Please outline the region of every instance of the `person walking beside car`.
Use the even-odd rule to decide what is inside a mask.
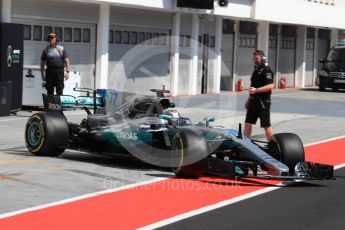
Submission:
[[[273,134],[273,130],[271,126],[270,117],[271,97],[271,93],[274,87],[274,75],[271,69],[266,65],[264,52],[261,50],[256,50],[253,54],[253,61],[255,66],[251,78],[251,85],[249,89],[249,97],[245,105],[247,111],[246,115],[244,135],[250,139],[252,132],[252,126],[256,124],[259,117],[260,119],[261,127],[264,128],[266,136],[267,141],[271,141],[270,140]]]
[[[64,47],[58,44],[58,40],[55,33],[49,33],[47,40],[49,44],[43,51],[41,58],[41,72],[42,80],[46,82],[46,89],[48,95],[54,95],[54,87],[56,90],[56,95],[62,95],[63,93],[64,83],[64,79],[67,80],[69,79],[70,63],[67,53]],[[64,70],[66,66],[66,74],[64,77]],[[46,65],[47,69],[45,70]]]

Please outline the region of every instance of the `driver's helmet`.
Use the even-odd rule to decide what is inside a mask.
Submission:
[[[181,117],[179,112],[176,110],[166,110],[162,113],[165,115],[167,115],[171,117],[172,118],[179,118]]]

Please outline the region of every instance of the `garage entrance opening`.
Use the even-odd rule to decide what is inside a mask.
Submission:
[[[204,34],[203,36],[203,40],[202,59],[202,80],[201,93],[203,94],[207,94],[208,80],[208,70],[209,52],[209,38],[210,38],[209,34]]]

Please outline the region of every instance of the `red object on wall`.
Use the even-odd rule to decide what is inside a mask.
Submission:
[[[286,78],[283,76],[281,76],[279,82],[278,88],[281,89],[285,89],[286,87]]]
[[[242,79],[238,79],[236,86],[236,90],[237,92],[241,92],[243,89],[244,83]]]

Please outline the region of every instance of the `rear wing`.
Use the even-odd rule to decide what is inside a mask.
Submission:
[[[47,112],[61,112],[62,114],[62,106],[60,98],[60,96],[54,95],[50,95],[42,94],[43,102],[44,106],[44,110]]]
[[[44,109],[47,112],[60,112],[62,113],[64,109],[73,108],[89,109],[93,109],[95,110],[99,108],[103,108],[105,106],[104,104],[104,100],[102,97],[98,97],[94,98],[93,96],[80,96],[76,97],[68,95],[64,95],[60,96],[56,95],[50,95],[42,94]]]
[[[74,88],[74,91],[81,92],[86,94],[86,96],[78,96],[64,95],[60,96],[54,95],[48,95],[42,94],[44,105],[44,111],[57,111],[61,112],[65,109],[70,108],[79,108],[86,109],[89,114],[89,109],[93,109],[95,111],[100,108],[105,108],[106,105],[109,112],[116,106],[116,101],[118,94],[115,90],[101,89],[96,89],[96,90],[88,88]]]
[[[73,96],[64,95],[60,96],[61,103],[61,107],[64,108],[76,108],[80,107],[82,108],[86,107],[90,109],[94,109],[95,105],[98,108],[104,107],[104,103],[102,98],[100,97],[96,97],[96,100],[94,100],[93,96],[81,96],[75,97]],[[96,101],[96,105],[95,103]]]

